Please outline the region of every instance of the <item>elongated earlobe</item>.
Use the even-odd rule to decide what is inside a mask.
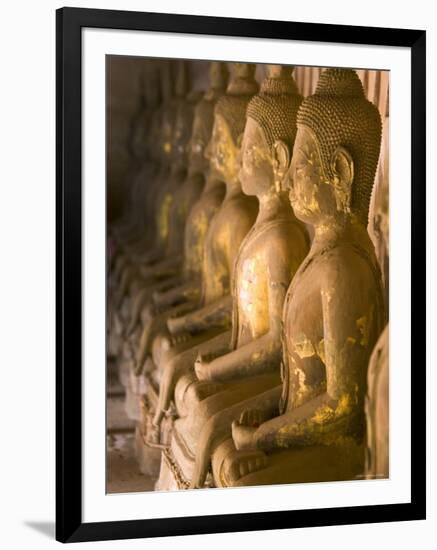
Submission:
[[[331,168],[334,178],[333,182],[335,190],[337,209],[346,212],[350,212],[351,196],[352,183],[354,178],[354,165],[352,157],[345,147],[338,147],[333,154],[331,158]]]
[[[275,185],[277,192],[285,191],[283,184],[284,177],[287,172],[289,168],[291,156],[289,147],[284,141],[280,140],[276,140],[272,147],[273,171],[274,169]]]

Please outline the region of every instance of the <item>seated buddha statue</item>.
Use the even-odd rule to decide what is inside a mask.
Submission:
[[[148,188],[148,200],[144,207],[144,220],[148,222],[147,227],[143,227],[139,230],[123,231],[116,228],[114,237],[117,242],[117,253],[112,268],[114,280],[119,281],[122,273],[127,265],[140,261],[155,239],[155,224],[149,222],[155,217],[155,204],[157,200],[157,194],[163,181],[167,181],[170,170],[171,140],[172,137],[175,113],[173,66],[170,61],[162,61],[157,67],[159,74],[159,86],[162,98],[159,108],[154,112],[149,133],[148,148],[158,166],[154,175],[145,183]]]
[[[275,403],[278,387],[245,402],[246,408],[232,426],[232,438],[220,444],[211,460],[215,485],[236,486],[352,479],[364,471],[364,441],[365,423],[364,404],[370,355],[385,322],[385,311],[380,269],[366,228],[370,198],[380,149],[381,123],[379,112],[365,97],[361,81],[352,69],[327,69],[321,75],[315,93],[303,101],[297,116],[297,133],[289,174],[290,200],[297,218],[314,227],[314,238],[309,253],[290,284],[285,301],[283,315],[283,350],[281,399]]]
[[[156,201],[156,194],[162,183],[168,178],[170,166],[170,148],[166,146],[169,142],[174,116],[173,82],[170,62],[162,62],[156,67],[159,71],[159,81],[162,94],[162,101],[158,108],[153,114],[148,143],[148,148],[156,166],[154,173],[144,184],[148,189],[147,193],[148,199],[144,207],[143,219],[150,221],[140,231],[138,227],[130,232],[117,228],[111,232],[111,241],[115,250],[110,267],[108,286],[108,310],[110,314],[108,328],[109,335],[108,340],[111,354],[115,356],[119,355],[123,341],[122,334],[125,323],[120,310],[119,286],[122,275],[127,268],[140,262],[145,252],[155,240],[154,224],[150,223],[154,213],[153,207]]]
[[[154,425],[158,434],[160,422],[172,398],[173,389],[179,375],[183,373],[184,369],[192,365],[197,353],[197,344],[215,337],[210,343],[223,349],[223,342],[228,346],[230,335],[229,330],[231,311],[230,283],[234,264],[240,245],[253,224],[258,212],[258,201],[242,192],[239,171],[238,155],[240,139],[244,129],[248,102],[259,87],[254,78],[255,65],[234,62],[231,66],[231,78],[225,95],[220,98],[215,106],[212,136],[206,151],[212,171],[226,184],[226,194],[219,209],[209,224],[205,239],[202,266],[202,288],[201,307],[185,315],[169,319],[163,333],[156,336],[152,345],[152,357],[158,369],[160,381],[159,396]],[[180,340],[181,332],[185,336]]]
[[[149,60],[144,65],[144,77],[141,81],[141,105],[133,121],[129,148],[132,160],[131,165],[125,178],[125,185],[128,194],[127,203],[121,217],[109,227],[111,238],[140,238],[145,229],[146,218],[145,213],[145,206],[148,202],[147,196],[150,189],[150,180],[154,177],[157,166],[149,141],[151,131],[160,102],[160,90],[158,68],[155,61]]]
[[[192,129],[195,105],[200,98],[198,93],[188,93],[189,86],[188,68],[186,62],[180,62],[176,85],[175,114],[173,125],[169,177],[161,182],[156,198],[155,207],[155,216],[156,238],[154,244],[140,260],[126,267],[120,279],[118,294],[119,305],[126,294],[133,295],[137,293],[147,280],[165,277],[174,266],[165,266],[158,267],[159,261],[165,258],[172,236],[170,232],[170,221],[172,217],[176,217],[181,212],[175,202],[175,194],[185,181],[187,174],[188,157],[187,152]],[[195,188],[197,193],[202,188],[203,182],[200,174],[194,173],[191,177],[191,187]],[[149,269],[153,265],[155,269]]]
[[[169,177],[161,182],[156,199],[156,235],[155,246],[149,249],[148,253],[136,260],[125,266],[116,290],[114,324],[117,322],[119,340],[125,343],[132,314],[140,310],[142,304],[153,291],[165,288],[180,281],[179,257],[166,258],[166,253],[171,241],[169,227],[170,218],[180,215],[181,210],[174,200],[175,194],[185,181],[187,166],[187,147],[191,133],[195,105],[199,99],[198,94],[190,94],[186,97],[182,95],[182,90],[186,88],[187,77],[179,77],[179,93],[175,102],[175,116],[173,126],[173,138],[171,152],[171,165]],[[204,183],[202,175],[194,172],[187,185],[192,197],[200,192]],[[179,73],[186,76],[186,69]],[[160,262],[160,258],[166,259]]]
[[[367,479],[384,478],[389,478],[389,325],[387,324],[377,342],[371,356],[368,370],[366,399],[365,404],[367,435],[365,475]],[[388,192],[388,173],[386,172],[382,183],[375,213],[377,220],[377,237],[388,256],[389,209]]]
[[[302,100],[292,76],[293,67],[268,65],[266,76],[261,85],[261,90],[250,102],[247,109],[247,119],[242,143],[240,177],[244,193],[259,198],[259,213],[254,225],[241,245],[235,264],[232,286],[233,307],[231,344],[227,352],[208,357],[201,348],[193,369],[178,380],[175,390],[175,404],[180,418],[175,421],[169,453],[173,453],[175,463],[180,469],[180,476],[190,482],[193,487],[203,486],[210,462],[212,449],[221,440],[230,437],[232,420],[239,418],[241,405],[249,398],[280,385],[281,323],[283,305],[288,285],[309,251],[309,240],[305,226],[295,217],[282,182],[289,166],[296,132],[296,119],[299,106]]]

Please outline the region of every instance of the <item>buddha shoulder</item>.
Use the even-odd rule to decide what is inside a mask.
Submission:
[[[258,202],[255,198],[246,196],[242,194],[239,194],[227,200],[224,208],[226,212],[226,215],[233,216],[248,216],[251,220],[257,215],[258,211]]]
[[[343,289],[353,290],[358,288],[362,290],[375,286],[375,278],[379,277],[379,270],[373,252],[370,248],[357,246],[350,243],[342,243],[337,246],[320,252],[314,258],[314,265],[324,286],[331,286],[339,292]]]
[[[306,228],[301,224],[292,220],[281,220],[279,219],[266,224],[265,228],[260,227],[260,234],[268,238],[272,246],[275,250],[287,248],[302,244],[302,246],[307,247],[308,239]]]

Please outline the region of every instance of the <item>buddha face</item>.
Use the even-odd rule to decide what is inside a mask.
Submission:
[[[206,125],[201,116],[196,115],[194,119],[192,133],[189,145],[189,162],[190,166],[194,171],[203,172],[208,168],[208,162],[205,156],[205,151],[207,144],[207,130]]]
[[[330,172],[334,174],[329,179],[327,167],[323,166],[319,146],[316,137],[312,131],[299,125],[297,133],[287,180],[290,202],[295,214],[301,221],[314,225],[320,225],[340,218],[349,212],[351,186],[353,178],[353,171],[352,160],[346,151],[339,147],[332,159]]]
[[[211,139],[206,150],[206,156],[209,161],[211,169],[225,182],[233,182],[238,180],[238,156],[239,148],[234,142],[229,127],[222,115],[216,114],[214,118],[214,124]]]
[[[175,124],[172,151],[172,164],[177,168],[184,167],[187,162],[187,158],[189,138],[189,133],[191,129],[191,123],[190,118],[185,112],[179,112]]]
[[[258,195],[263,194],[271,190],[274,180],[274,173],[271,153],[262,130],[259,125],[255,120],[248,118],[246,124],[241,147],[240,158],[240,167],[239,176],[242,186],[243,192],[248,195]]]
[[[163,113],[162,119],[161,136],[161,152],[164,158],[168,159],[172,152],[172,119],[170,109],[165,109]]]

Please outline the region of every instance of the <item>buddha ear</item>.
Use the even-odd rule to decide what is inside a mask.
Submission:
[[[273,167],[275,175],[275,181],[278,191],[282,190],[282,183],[285,176],[289,168],[291,156],[289,147],[284,141],[280,140],[276,140],[273,145],[272,149]]]
[[[276,140],[273,145],[273,158],[277,163],[278,169],[285,172],[288,170],[290,162],[290,151],[288,145],[284,141],[280,140]]]
[[[349,211],[351,198],[351,189],[354,176],[354,162],[348,150],[343,147],[339,146],[334,152],[331,158],[331,170],[334,176],[334,184],[337,200],[337,207],[344,211]]]

